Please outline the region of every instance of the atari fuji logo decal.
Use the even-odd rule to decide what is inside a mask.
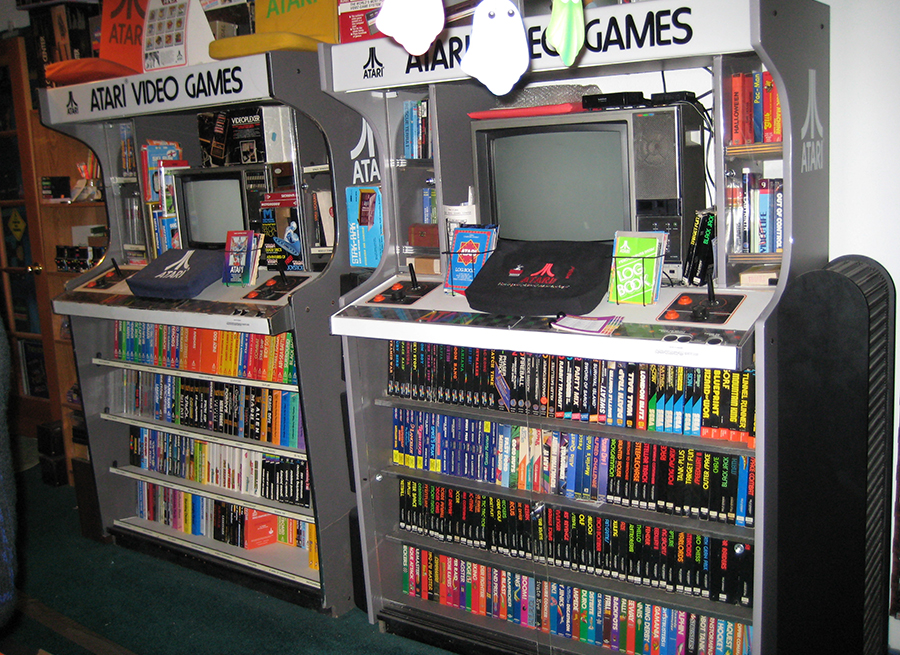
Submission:
[[[816,74],[816,69],[809,69],[809,90],[808,103],[805,121],[801,129],[801,173],[822,170],[825,166],[825,133],[818,112]]]

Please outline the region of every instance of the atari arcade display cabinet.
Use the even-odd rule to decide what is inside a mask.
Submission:
[[[103,528],[121,543],[153,550],[337,616],[354,606],[355,498],[346,433],[340,339],[330,335],[328,318],[337,309],[341,276],[350,266],[341,204],[332,201],[351,180],[351,153],[364,124],[360,116],[321,91],[316,54],[279,52],[42,91],[43,122],[86,143],[100,158],[109,219],[109,249],[99,265],[71,282],[54,303],[55,312],[70,316]],[[213,281],[200,292],[132,291],[128,279],[176,254],[161,276],[173,279],[213,258]],[[267,236],[257,247],[258,277],[223,283],[223,262],[240,253],[227,232],[250,230]]]
[[[659,1],[586,8],[587,42],[574,70],[564,68],[541,40],[550,16],[523,14],[531,52],[531,105],[496,98],[461,72],[457,56],[472,27],[450,24],[423,56],[411,57],[389,38],[320,49],[327,92],[366,115],[381,153],[385,252],[366,282],[343,296],[330,328],[343,337],[369,617],[387,629],[468,653],[728,652],[774,655],[791,652],[884,652],[887,646],[888,543],[893,383],[894,284],[878,264],[858,257],[828,263],[829,128],[829,8],[813,0]],[[493,296],[445,292],[446,271],[472,252],[455,246],[447,225],[475,205],[478,223],[498,225],[497,258],[515,241],[526,255],[559,238],[574,251],[624,230],[664,230],[670,238],[658,300],[632,304],[611,300],[601,271],[599,296],[574,322],[552,310],[530,311],[517,295],[577,269],[548,258],[522,266],[503,258]],[[777,91],[781,119],[753,134],[753,86]],[[429,252],[413,241],[427,184],[432,184],[438,241]],[[599,112],[547,94],[570,91],[574,83],[615,90]],[[581,194],[547,192],[543,177],[563,183],[576,178]],[[431,140],[423,154],[405,148],[418,128]],[[694,74],[707,86],[683,94],[677,80]],[[827,404],[846,398],[838,423]],[[661,77],[671,93],[653,99]],[[440,275],[422,259],[440,257]],[[691,254],[705,247],[700,269]]]

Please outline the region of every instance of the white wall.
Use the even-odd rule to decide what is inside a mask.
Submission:
[[[873,258],[887,268],[896,286],[900,285],[900,207],[895,199],[900,188],[900,180],[894,177],[894,164],[900,149],[900,132],[892,125],[900,105],[897,65],[900,61],[900,3],[896,0],[824,0],[831,8],[831,96],[830,100],[831,174],[830,255],[859,254]],[[890,646],[900,649],[900,622],[891,619]],[[895,395],[894,412],[899,413]]]

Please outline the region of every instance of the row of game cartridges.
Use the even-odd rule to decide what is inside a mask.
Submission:
[[[753,627],[741,622],[676,608],[654,602],[637,600],[574,585],[555,582],[535,576],[467,560],[403,543],[400,554],[402,562],[400,590],[404,596],[418,598],[475,615],[514,624],[544,634],[605,647],[611,651],[668,655],[706,653],[710,655],[750,655]]]
[[[755,441],[755,372],[641,363],[633,363],[416,342],[391,341],[389,347],[387,395],[396,397],[505,411],[535,416],[603,424],[634,429],[682,434],[747,443],[752,447]]]
[[[403,530],[504,555],[688,595],[693,595],[731,604],[752,605],[753,561],[751,545],[660,526],[647,525],[583,510],[508,499],[400,477],[400,526]]]
[[[611,503],[659,512],[752,527],[755,513],[755,457],[604,436],[529,427],[403,408],[393,408],[393,463],[399,466],[494,484],[500,487],[567,497],[573,499]]]

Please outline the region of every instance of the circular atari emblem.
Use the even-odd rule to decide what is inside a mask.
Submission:
[[[460,244],[457,256],[457,262],[462,265],[474,265],[477,260],[479,252],[478,244],[473,240],[468,240]]]

